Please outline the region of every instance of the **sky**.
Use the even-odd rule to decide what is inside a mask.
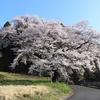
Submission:
[[[100,0],[1,0],[0,3],[0,27],[2,27],[6,21],[11,21],[14,17],[23,16],[27,14],[32,15],[37,15],[41,18],[44,18],[48,20],[53,20],[51,19],[58,21],[63,21],[61,22],[65,25],[73,25],[81,21],[87,20],[89,21],[89,25],[93,27],[94,29],[99,31],[100,33]]]

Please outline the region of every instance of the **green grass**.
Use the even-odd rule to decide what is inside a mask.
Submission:
[[[52,83],[51,85],[50,80],[50,78],[46,77],[34,77],[30,75],[15,74],[13,73],[14,74],[10,73],[0,72],[0,83],[1,87],[3,85],[41,85],[49,87],[50,91],[49,89],[49,93],[44,94],[36,91],[35,93],[35,97],[34,97],[29,94],[23,94],[23,96],[21,97],[17,97],[20,98],[17,100],[23,100],[23,98],[27,98],[24,100],[28,99],[26,100],[59,100],[61,98],[66,96],[72,92],[72,90],[67,86],[65,85],[67,84],[56,82],[57,83]]]
[[[29,94],[23,94],[23,97],[27,98],[31,98],[33,97]]]
[[[30,75],[27,75],[15,74],[10,73],[0,72],[0,85],[37,85],[42,84],[46,83],[44,84],[50,83],[50,78],[42,77],[34,77]]]

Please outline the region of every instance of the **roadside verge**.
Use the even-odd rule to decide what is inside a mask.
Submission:
[[[70,94],[64,98],[59,99],[61,100],[66,100],[70,98],[70,97],[74,95],[74,91],[71,87],[72,91],[71,94]]]

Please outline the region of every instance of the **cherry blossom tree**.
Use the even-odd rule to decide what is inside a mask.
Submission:
[[[61,80],[63,78],[66,79],[73,73],[74,70],[77,74],[79,74],[83,75],[86,67],[87,68],[92,72],[97,71],[95,70],[100,69],[100,52],[99,54],[100,46],[100,33],[93,29],[88,25],[88,21],[84,21],[80,22],[75,25],[71,26],[65,26],[60,23],[62,22],[57,22],[53,20],[48,20],[41,18],[37,16],[31,16],[27,15],[25,16],[17,17],[12,20],[11,22],[7,22],[7,26],[3,27],[0,31],[0,51],[4,48],[10,47],[10,48],[14,53],[14,58],[9,67],[13,69],[19,65],[22,62],[25,66],[30,61],[29,72],[30,73],[34,74],[34,71],[39,73],[40,75],[44,72],[46,72],[49,74],[57,72],[58,72]]]

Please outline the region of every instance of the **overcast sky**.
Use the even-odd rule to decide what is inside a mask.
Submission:
[[[0,13],[1,11],[0,18],[0,26],[3,26],[6,21],[11,21],[14,17],[28,14],[31,15],[37,15],[42,18],[49,19],[49,20],[53,19],[57,21],[62,21],[63,24],[67,25],[71,25],[76,24],[76,23],[84,20],[88,20],[90,24],[92,27],[100,32],[100,0],[1,0],[0,3]]]

